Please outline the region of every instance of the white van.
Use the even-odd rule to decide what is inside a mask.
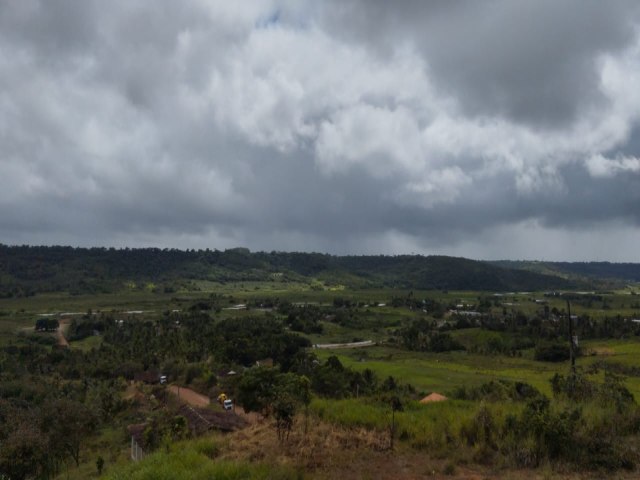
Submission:
[[[232,410],[233,408],[233,403],[231,399],[227,399],[223,401],[223,406],[225,410]]]

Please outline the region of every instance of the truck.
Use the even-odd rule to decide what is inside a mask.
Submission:
[[[222,405],[224,409],[228,411],[233,410],[233,404],[232,400],[228,398],[226,394],[223,391],[217,398],[218,402]]]

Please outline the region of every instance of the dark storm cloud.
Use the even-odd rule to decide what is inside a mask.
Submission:
[[[78,245],[145,245],[222,248],[244,244],[254,249],[299,250],[363,253],[435,252],[478,257],[601,258],[639,260],[632,242],[639,230],[640,136],[640,50],[636,2],[363,2],[213,2],[0,1],[0,241],[10,243],[62,243]],[[621,243],[614,253],[600,250],[607,234],[617,235]]]
[[[357,40],[387,53],[405,42],[415,46],[423,55],[430,72],[443,92],[459,100],[466,112],[475,115],[503,115],[516,121],[528,122],[543,127],[553,127],[573,120],[583,109],[595,107],[605,100],[599,92],[598,55],[621,50],[633,40],[639,7],[635,1],[617,1],[609,2],[573,0],[569,1],[542,0],[537,2],[504,0],[451,2],[410,0],[396,2],[359,0],[351,2],[338,2],[325,10],[326,26],[340,35]]]

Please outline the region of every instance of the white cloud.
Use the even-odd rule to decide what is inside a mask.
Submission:
[[[359,165],[373,177],[384,177],[399,172],[410,174],[423,168],[426,160],[421,144],[420,132],[415,118],[406,108],[400,107],[394,110],[362,104],[337,112],[322,124],[316,145],[316,160],[322,169],[328,173],[346,172],[352,165]]]
[[[640,158],[620,156],[614,159],[607,158],[600,154],[591,156],[587,159],[586,163],[589,173],[594,177],[612,177],[621,173],[636,173],[640,172]]]

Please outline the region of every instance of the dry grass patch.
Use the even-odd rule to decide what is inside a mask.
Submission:
[[[304,478],[321,479],[384,479],[411,480],[424,479],[483,480],[487,479],[516,480],[545,480],[549,479],[570,480],[582,480],[602,478],[599,473],[580,473],[558,470],[548,465],[535,470],[527,470],[495,468],[476,464],[462,454],[437,458],[424,450],[417,450],[401,442],[393,452],[388,449],[388,432],[359,428],[348,428],[323,422],[317,418],[310,416],[306,435],[304,427],[304,419],[299,417],[287,441],[279,442],[271,420],[263,419],[247,428],[224,436],[224,440],[218,458],[229,461],[268,464],[296,469],[304,474]],[[637,472],[619,472],[609,478],[629,480],[637,477]]]
[[[615,355],[615,351],[611,348],[605,347],[592,347],[587,350],[586,354],[589,355],[606,356],[610,356]]]
[[[363,452],[378,452],[387,448],[388,438],[383,438],[380,433],[362,428],[347,429],[321,422],[314,418],[309,418],[305,434],[305,419],[299,419],[287,440],[282,442],[277,441],[275,429],[270,419],[263,419],[247,428],[228,436],[228,449],[222,454],[223,458],[235,460],[270,461],[281,464],[295,464],[306,471],[324,468],[331,465],[341,464]]]

